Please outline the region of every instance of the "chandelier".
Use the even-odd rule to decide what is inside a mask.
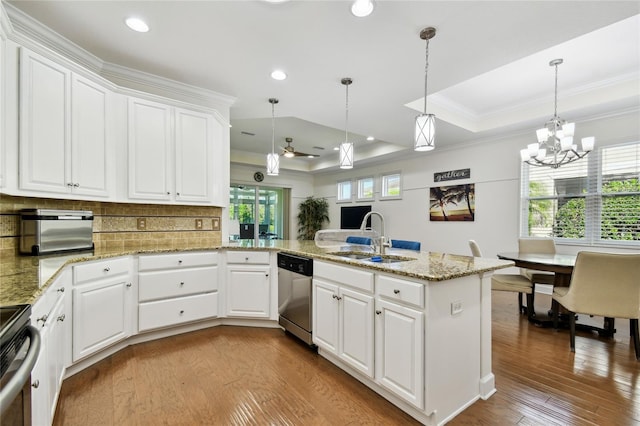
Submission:
[[[415,122],[414,151],[429,151],[435,148],[435,114],[427,114],[427,87],[429,48],[429,40],[436,35],[436,30],[432,27],[426,27],[420,33],[420,38],[426,41],[425,81],[424,106],[423,114],[416,117]]]
[[[272,176],[279,176],[279,155],[275,153],[275,106],[279,101],[275,98],[269,98],[269,103],[271,103],[272,109],[272,149],[271,153],[267,154],[267,175]]]
[[[562,165],[576,161],[583,158],[594,149],[595,137],[586,137],[581,139],[581,150],[578,150],[577,144],[574,144],[573,139],[575,128],[575,123],[570,123],[560,118],[557,113],[558,73],[558,65],[563,64],[563,59],[555,59],[549,62],[549,65],[555,67],[555,86],[554,115],[550,120],[546,122],[544,127],[536,131],[538,143],[529,144],[526,148],[520,151],[522,161],[533,166],[545,166],[553,168],[558,168]]]

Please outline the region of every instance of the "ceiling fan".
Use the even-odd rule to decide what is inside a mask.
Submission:
[[[299,157],[306,157],[311,158],[318,157],[320,155],[303,153],[295,150],[291,144],[294,140],[290,137],[285,137],[285,141],[288,145],[285,147],[281,147],[282,151],[281,155],[282,155],[288,158]]]

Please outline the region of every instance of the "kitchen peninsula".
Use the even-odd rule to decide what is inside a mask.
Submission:
[[[277,283],[275,255],[280,251],[313,258],[315,262],[314,286],[318,290],[337,287],[336,298],[317,299],[335,301],[362,294],[370,303],[363,309],[367,316],[366,330],[362,333],[365,357],[371,363],[363,368],[349,348],[358,342],[341,340],[334,352],[325,344],[318,342],[320,354],[421,422],[427,424],[443,424],[478,399],[486,399],[495,392],[494,377],[491,371],[491,307],[490,276],[494,270],[511,266],[511,262],[449,254],[389,249],[387,255],[412,259],[393,263],[374,263],[332,254],[338,252],[369,252],[369,247],[339,243],[333,246],[318,246],[312,241],[261,240],[256,245],[252,240],[221,247],[198,247],[191,250],[175,250],[170,247],[128,252],[96,252],[87,257],[69,256],[43,276],[43,262],[52,263],[56,257],[3,259],[0,290],[1,304],[34,303],[36,313],[43,299],[49,300],[49,292],[66,280],[74,297],[66,300],[66,315],[91,314],[90,310],[76,310],[76,303],[82,300],[80,289],[88,285],[77,281],[79,268],[89,268],[102,273],[106,261],[111,265],[111,273],[121,267],[124,278],[114,280],[133,295],[125,308],[130,328],[119,340],[96,346],[87,345],[68,357],[63,375],[69,376],[128,345],[221,324],[277,327]],[[142,322],[144,304],[162,308],[161,321],[170,316],[172,306],[160,304],[197,298],[198,294],[159,300],[149,297],[150,301],[140,299],[144,273],[159,278],[165,267],[152,265],[185,259],[186,269],[204,269],[204,265],[213,270],[215,285],[201,292],[217,305],[206,314],[191,321],[177,320],[174,324],[156,323],[156,318]],[[226,272],[229,253],[242,254],[252,259],[264,257],[259,266],[270,272],[267,282],[271,289],[263,317],[245,317],[231,314],[227,306],[230,282]],[[314,308],[316,321],[335,322],[339,337],[348,331],[324,306]],[[346,280],[350,276],[362,276],[371,286],[363,291],[363,283]],[[74,345],[80,322],[73,317]],[[196,259],[190,267],[188,255]],[[37,312],[32,321],[37,322]]]

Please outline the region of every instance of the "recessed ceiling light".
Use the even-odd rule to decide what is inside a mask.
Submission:
[[[352,5],[351,10],[352,14],[357,17],[365,17],[371,14],[374,8],[373,0],[355,0]]]
[[[280,70],[275,70],[271,73],[271,77],[276,80],[284,80],[287,78],[287,74],[284,71]]]
[[[288,1],[290,0],[263,0],[270,3],[283,3]]]
[[[368,136],[366,139],[368,140],[366,141],[372,141],[376,139],[372,136]]]
[[[133,30],[139,32],[148,32],[149,30],[149,26],[142,20],[138,18],[130,17],[132,18],[127,18],[125,22],[128,27]]]

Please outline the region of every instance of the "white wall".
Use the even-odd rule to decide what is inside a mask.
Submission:
[[[358,166],[357,161],[352,170],[320,174],[315,177],[315,195],[328,198],[330,205],[331,228],[339,228],[340,218],[340,207],[357,203],[336,203],[336,183],[340,180],[374,175],[376,179],[376,201],[363,203],[372,205],[372,209],[385,215],[386,237],[421,241],[423,250],[448,253],[469,254],[468,239],[476,239],[486,257],[493,257],[500,251],[517,251],[520,225],[520,165],[519,150],[535,139],[534,128],[531,132],[474,144],[458,150],[447,150],[446,146],[437,145],[435,151],[424,153],[411,153],[409,158],[374,166]],[[475,183],[475,222],[429,222],[429,188],[434,186]],[[640,136],[640,127],[638,110],[621,115],[576,123],[577,132],[576,137],[595,135],[597,146],[615,143],[636,141]],[[390,200],[380,201],[380,173],[398,171],[402,173],[403,191],[402,200]],[[434,183],[434,172],[471,168],[471,179]],[[559,246],[558,252],[574,253],[581,249],[602,250],[591,247]],[[617,248],[607,248],[606,251],[629,251]],[[378,224],[374,219],[373,225],[377,230]]]
[[[307,197],[313,195],[314,185],[314,179],[312,174],[304,172],[289,171],[281,169],[279,176],[266,176],[266,166],[264,167],[231,163],[230,178],[232,184],[236,184],[257,185],[267,187],[290,188],[291,192],[291,201],[289,219],[289,239],[295,240],[297,237],[297,221],[298,205]],[[254,180],[253,176],[258,170],[264,174],[264,181],[259,183]],[[228,210],[223,211],[223,229],[228,230]],[[228,241],[228,234],[223,236],[223,242]]]

